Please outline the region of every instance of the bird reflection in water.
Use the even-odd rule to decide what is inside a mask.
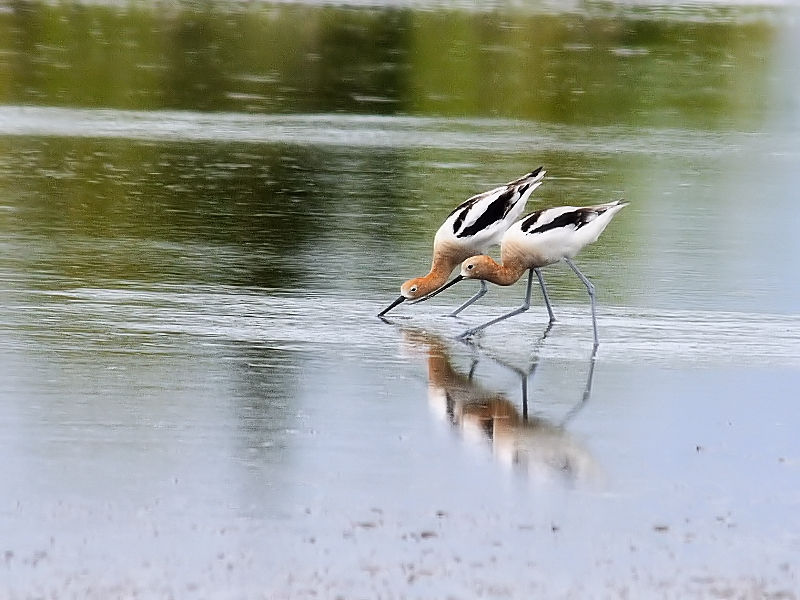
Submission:
[[[566,425],[584,407],[590,396],[594,369],[594,359],[589,361],[587,379],[579,401],[558,423],[528,414],[528,385],[539,365],[536,355],[527,371],[517,368],[473,344],[473,361],[469,370],[461,371],[454,367],[446,343],[440,338],[420,330],[404,328],[403,334],[406,344],[416,350],[425,352],[428,368],[428,399],[432,411],[449,422],[467,442],[489,443],[493,455],[497,461],[527,475],[537,481],[559,481],[576,485],[596,482],[601,479],[601,470],[594,457],[566,429]],[[517,374],[521,383],[521,408],[514,404],[504,393],[482,385],[475,376],[475,370],[481,359],[488,359]],[[539,342],[543,341],[549,331],[548,327]]]

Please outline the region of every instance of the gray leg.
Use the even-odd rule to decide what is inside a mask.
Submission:
[[[598,338],[596,318],[595,297],[595,290],[594,286],[579,270],[572,260],[568,258],[564,258],[565,261],[585,285],[591,301],[591,312],[593,325],[594,345],[594,352],[596,352],[599,343]]]
[[[549,316],[551,326],[556,320],[554,316],[546,286],[543,277],[539,268],[535,268],[533,269],[536,274],[540,284],[542,290],[543,296]]]
[[[507,313],[501,316],[491,320],[477,327],[467,330],[457,338],[462,339],[470,337],[476,333],[490,326],[508,318],[526,311],[530,308],[530,298],[532,289],[533,275],[533,268],[529,272],[525,299],[523,304],[518,308]]]
[[[486,282],[484,280],[480,280],[480,290],[472,297],[452,312],[449,316],[456,317],[459,313],[472,304],[481,298],[488,291]]]

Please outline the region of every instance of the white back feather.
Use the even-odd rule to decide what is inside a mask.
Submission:
[[[503,235],[514,223],[523,212],[527,201],[535,189],[539,187],[546,172],[540,169],[533,177],[523,177],[511,182],[470,198],[452,212],[438,230],[433,244],[447,243],[462,246],[475,253],[485,253],[489,247],[500,243]],[[497,201],[503,196],[510,193],[512,195],[502,203],[506,208],[502,218],[497,218],[490,212],[498,209]]]

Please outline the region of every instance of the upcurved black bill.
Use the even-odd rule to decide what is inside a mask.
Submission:
[[[401,295],[396,300],[377,315],[379,317],[384,315],[398,305],[405,301],[406,299],[405,297]]]
[[[461,275],[458,275],[449,282],[443,286],[431,293],[416,301],[414,303],[422,302],[431,298],[437,295],[443,291],[466,278]]]

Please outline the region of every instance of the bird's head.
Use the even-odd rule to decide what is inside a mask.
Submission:
[[[437,289],[437,287],[434,282],[425,277],[417,277],[404,282],[401,287],[401,296],[408,300],[415,300],[423,297]]]
[[[401,285],[401,295],[392,303],[378,314],[379,317],[382,317],[398,305],[408,300],[418,300],[422,299],[437,289],[436,283],[425,277],[419,277],[408,280]]]
[[[493,259],[486,255],[478,255],[469,258],[462,262],[460,274],[462,278],[479,279],[487,279],[492,272],[496,269],[497,265]]]

